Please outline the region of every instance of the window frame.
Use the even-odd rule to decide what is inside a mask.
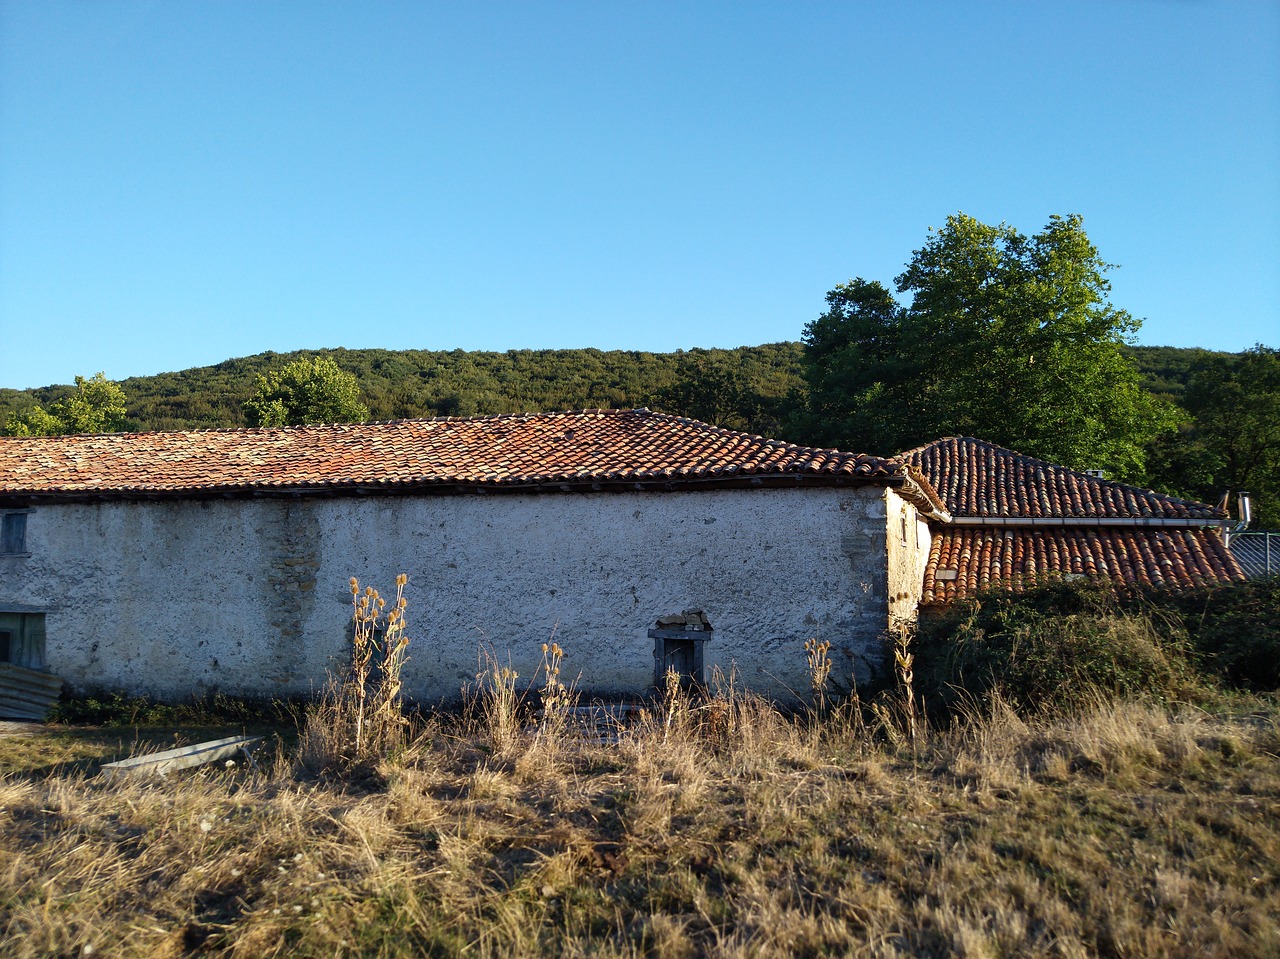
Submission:
[[[47,611],[0,606],[0,627],[9,637],[8,657],[0,662],[17,667],[42,671],[47,667]]]
[[[27,518],[34,510],[28,508],[0,508],[0,557],[15,557],[22,558],[32,556],[27,544],[28,525]],[[21,517],[21,520],[13,524],[17,529],[17,534],[13,539],[18,549],[8,549],[7,545],[11,539],[8,533],[11,517]]]

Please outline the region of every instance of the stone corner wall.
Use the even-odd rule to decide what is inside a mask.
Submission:
[[[889,616],[891,625],[914,623],[918,617],[923,590],[924,575],[931,544],[930,524],[914,505],[890,489],[886,489],[887,536],[886,541],[886,563],[889,599]]]

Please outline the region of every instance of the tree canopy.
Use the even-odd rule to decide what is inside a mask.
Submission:
[[[1214,458],[1218,484],[1236,489],[1255,489],[1280,475],[1280,351],[1260,344],[1238,356],[1210,356],[1201,361],[1192,376],[1185,398],[1185,405],[1196,421],[1199,440]]]
[[[1042,231],[1029,237],[1005,223],[992,227],[964,214],[955,214],[917,250],[895,281],[897,292],[912,297],[904,306],[880,283],[858,278],[828,293],[828,311],[804,328],[804,367],[811,402],[803,426],[812,441],[854,449],[896,452],[945,435],[968,434],[1075,468],[1103,468],[1128,479],[1142,478],[1146,446],[1176,422],[1174,407],[1143,390],[1140,374],[1124,347],[1140,322],[1109,302],[1108,265],[1088,239],[1079,216],[1054,216]]]
[[[87,379],[77,374],[73,393],[45,408],[38,403],[24,412],[9,414],[5,431],[12,436],[30,436],[116,432],[124,425],[126,410],[126,396],[118,384],[105,378],[104,372],[100,372]]]
[[[259,377],[256,393],[244,405],[251,425],[271,427],[358,422],[368,418],[370,410],[361,402],[359,383],[354,375],[339,368],[333,360],[321,355],[311,359],[303,358]]]
[[[1163,444],[1157,454],[1160,461],[1159,483],[1172,491],[1212,502],[1225,493],[1245,490],[1253,492],[1260,526],[1275,526],[1280,520],[1280,351],[1260,344],[1240,355],[1207,354],[1194,363],[1183,401],[1189,418],[1174,441]]]

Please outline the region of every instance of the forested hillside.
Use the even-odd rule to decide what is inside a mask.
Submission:
[[[1133,346],[1126,348],[1144,377],[1144,384],[1149,391],[1181,405],[1188,384],[1197,366],[1209,357],[1231,355],[1199,348]]]
[[[779,434],[788,408],[788,395],[801,388],[800,343],[788,342],[751,347],[657,353],[584,349],[492,352],[340,349],[258,354],[210,366],[119,381],[127,397],[126,430],[166,430],[243,426],[246,422],[243,404],[252,394],[259,376],[304,356],[327,356],[356,377],[372,419],[467,415],[576,409],[648,407],[682,413],[727,427],[769,434]],[[69,385],[22,391],[0,389],[0,423],[38,402],[46,407],[72,392]]]
[[[124,430],[174,430],[244,426],[248,421],[245,406],[257,387],[260,376],[304,357],[327,357],[355,377],[371,419],[455,416],[593,408],[649,408],[690,416],[716,425],[802,442],[819,442],[808,419],[802,343],[785,342],[748,347],[656,353],[589,349],[491,352],[341,349],[260,354],[200,368],[121,381],[127,407]],[[1148,391],[1176,403],[1183,418],[1177,431],[1161,436],[1147,452],[1146,471],[1116,478],[1211,502],[1228,489],[1253,489],[1261,522],[1280,523],[1280,496],[1268,464],[1274,456],[1272,413],[1277,393],[1264,370],[1274,366],[1274,354],[1233,354],[1166,347],[1127,347]],[[39,405],[48,409],[73,395],[73,386],[52,386],[33,390],[0,389],[0,424]],[[893,449],[867,450],[888,455]]]
[[[658,353],[585,349],[490,352],[364,349],[340,349],[258,354],[203,367],[120,381],[128,400],[127,430],[165,430],[244,426],[243,404],[254,391],[258,376],[304,356],[326,356],[356,376],[373,419],[644,406],[693,416],[723,426],[774,435],[783,433],[793,400],[804,391],[798,341],[747,347]],[[1194,364],[1212,354],[1204,349],[1163,347],[1129,347],[1151,391],[1180,402]],[[71,386],[50,386],[32,390],[0,389],[0,422],[38,402],[46,406],[71,393]]]

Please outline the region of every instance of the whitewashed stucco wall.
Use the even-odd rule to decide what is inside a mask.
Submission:
[[[652,641],[645,634],[659,615],[702,607],[715,627],[707,664],[735,664],[746,685],[783,697],[806,688],[802,643],[810,637],[832,640],[833,679],[845,684],[855,671],[862,682],[882,656],[890,587],[886,531],[904,502],[882,487],[667,492],[272,498],[37,506],[28,521],[29,557],[0,564],[0,602],[47,610],[48,667],[78,688],[107,687],[177,698],[209,690],[271,695],[313,692],[345,651],[350,610],[349,576],[389,592],[398,572],[407,572],[412,655],[405,674],[408,694],[425,702],[450,698],[477,673],[477,649],[487,644],[529,678],[543,642],[554,636],[566,651],[565,673],[588,692],[640,691],[653,681]]]
[[[886,542],[888,607],[892,618],[900,623],[915,622],[923,589],[923,581],[931,545],[931,533],[927,519],[908,501],[891,489],[886,491],[887,531]]]

